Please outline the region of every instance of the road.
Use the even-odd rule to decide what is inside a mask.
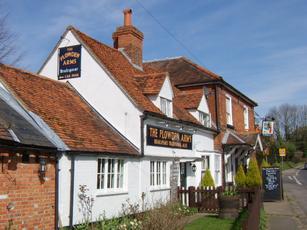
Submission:
[[[303,226],[306,226],[305,230],[306,228],[307,230],[307,170],[303,170],[302,168],[297,168],[299,169],[293,169],[287,170],[283,172],[283,182],[285,194],[285,199],[289,199],[288,200],[295,215],[299,220]]]

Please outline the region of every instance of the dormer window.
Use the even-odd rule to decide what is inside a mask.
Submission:
[[[226,95],[226,117],[227,125],[233,125],[232,112],[232,101],[230,96]]]
[[[165,98],[161,97],[160,100],[160,106],[162,113],[164,113],[166,116],[171,117],[171,100],[169,100]]]
[[[248,107],[246,106],[243,107],[244,122],[244,129],[247,130],[249,129],[249,120]]]
[[[211,127],[211,121],[210,114],[203,112],[199,111],[199,119],[200,123],[204,125],[206,127]]]

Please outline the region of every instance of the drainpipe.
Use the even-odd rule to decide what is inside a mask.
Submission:
[[[225,168],[225,148],[223,145],[222,150],[222,188],[224,189],[226,185],[226,181]]]
[[[142,130],[140,130],[141,136],[141,141],[140,145],[141,157],[145,156],[144,155],[144,122],[146,118],[146,115],[141,115],[140,117],[141,121],[141,125],[140,129]]]
[[[73,218],[74,212],[73,214],[74,200],[74,181],[75,177],[74,173],[75,169],[75,156],[73,155],[71,155],[71,171],[70,169],[71,174],[70,195],[70,208],[69,223],[70,229],[73,229]]]
[[[57,153],[56,156],[56,169],[55,167],[56,172],[55,179],[56,186],[55,193],[55,229],[58,230],[59,228],[59,169],[59,163],[60,153]]]

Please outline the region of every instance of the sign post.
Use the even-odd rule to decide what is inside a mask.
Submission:
[[[282,167],[281,167],[283,170],[283,159],[286,155],[286,149],[284,148],[279,148],[279,155],[281,158],[282,165],[281,163]]]

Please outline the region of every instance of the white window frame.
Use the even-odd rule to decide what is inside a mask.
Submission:
[[[249,111],[247,106],[245,105],[244,104],[243,109],[244,124],[244,129],[247,130],[249,129]]]
[[[209,113],[204,112],[200,111],[198,111],[199,115],[199,119],[200,123],[204,125],[205,127],[209,127],[210,129],[211,125],[211,114]]]
[[[160,97],[160,108],[163,114],[164,114],[169,117],[172,117],[172,101],[163,97]]]
[[[126,190],[126,163],[124,159],[119,158],[115,158],[99,157],[97,160],[96,183],[96,187],[97,191],[102,193],[117,192],[122,192]],[[113,164],[113,168],[109,166]],[[120,164],[122,164],[121,168]],[[101,179],[103,176],[103,180]]]
[[[169,187],[169,177],[167,167],[167,162],[165,161],[150,160],[150,186],[151,190],[167,188]]]
[[[226,98],[225,102],[226,106],[224,107],[226,107],[225,112],[226,110],[226,123],[229,125],[233,125],[233,121],[232,106],[232,98],[228,95],[226,93]],[[229,99],[229,112],[227,106],[227,102]]]
[[[203,174],[204,176],[206,170],[209,169],[210,171],[210,156],[208,155],[202,156],[203,160],[202,158],[201,167],[201,178],[203,178]]]

